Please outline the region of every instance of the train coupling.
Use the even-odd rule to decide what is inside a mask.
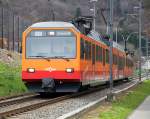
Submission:
[[[53,79],[49,78],[46,78],[42,79],[42,89],[43,89],[48,92],[54,91],[55,89],[55,83]]]

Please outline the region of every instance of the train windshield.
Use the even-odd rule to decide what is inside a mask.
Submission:
[[[65,30],[58,30],[52,31],[45,30],[41,31],[32,31],[28,36],[26,42],[26,58],[43,58],[41,57],[48,58],[56,58],[60,59],[65,58],[75,58],[76,56],[76,37],[72,32]]]

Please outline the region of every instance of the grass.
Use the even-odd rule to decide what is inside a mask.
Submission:
[[[0,96],[6,96],[16,94],[21,93],[26,91],[26,89],[24,85],[21,80],[21,67],[11,67],[1,62],[0,63]]]
[[[144,83],[138,85],[134,90],[129,92],[122,96],[121,96],[117,99],[111,104],[111,108],[110,108],[106,111],[102,111],[100,114],[100,119],[125,119],[130,115],[133,110],[137,108],[137,106],[143,102],[146,97],[150,95],[150,81],[147,81],[143,82]]]

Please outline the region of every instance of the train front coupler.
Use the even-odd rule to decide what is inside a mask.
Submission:
[[[42,89],[46,92],[54,92],[55,90],[55,83],[53,79],[49,78],[45,78],[43,79],[42,80]]]

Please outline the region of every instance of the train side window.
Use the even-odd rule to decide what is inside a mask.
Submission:
[[[123,59],[123,67],[125,67],[125,56]]]
[[[102,48],[100,46],[100,62],[102,62],[103,58],[102,52]]]
[[[115,55],[113,53],[113,63],[115,66]]]
[[[106,48],[106,62],[108,65],[109,61],[109,52]]]
[[[122,60],[121,56],[119,60],[120,64],[120,69],[122,69]]]
[[[128,60],[128,68],[129,66],[129,58]]]
[[[118,56],[114,55],[114,62],[113,60],[115,66],[116,64],[117,66],[117,57]]]
[[[99,61],[99,46],[96,45],[96,61]]]
[[[116,65],[118,65],[118,58],[116,54]]]
[[[103,49],[103,64],[105,67],[105,49]]]
[[[84,40],[82,38],[80,44],[81,45],[80,48],[80,58],[83,59],[84,59],[85,49],[84,44]]]
[[[120,57],[120,68],[123,69],[124,67],[124,57]]]
[[[95,54],[95,44],[93,44],[92,47],[92,64],[95,64],[95,57],[96,59]]]
[[[116,54],[116,64],[118,67],[118,56]]]
[[[126,65],[128,68],[128,57],[126,60]]]
[[[118,66],[120,70],[121,68],[121,57],[118,57],[118,62],[119,60],[118,65],[120,66]]]
[[[118,65],[117,59],[117,55],[115,55],[115,64]]]
[[[100,62],[101,53],[100,52],[100,46],[98,46],[98,61]]]
[[[88,60],[88,41],[85,41],[85,59]]]
[[[91,60],[91,43],[89,41],[88,46],[88,55],[89,55],[88,59]]]
[[[121,57],[121,69],[123,69],[123,57]]]
[[[119,63],[119,69],[121,69],[121,60],[120,55],[118,59]]]

